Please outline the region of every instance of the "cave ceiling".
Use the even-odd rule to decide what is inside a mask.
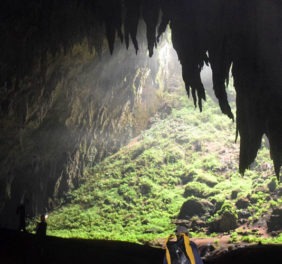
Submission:
[[[61,54],[67,54],[79,43],[86,42],[90,53],[95,54],[103,60],[104,52],[115,53],[117,42],[125,48],[133,47],[133,53],[139,52],[139,44],[137,34],[141,18],[145,23],[148,54],[150,58],[158,47],[159,40],[169,25],[171,32],[172,43],[182,66],[182,75],[187,93],[192,99],[195,105],[202,111],[205,99],[205,89],[201,81],[200,73],[204,64],[210,65],[212,72],[213,87],[221,111],[233,120],[234,116],[229,105],[226,91],[230,70],[233,76],[236,93],[236,115],[237,133],[240,137],[240,148],[239,169],[242,174],[254,160],[260,147],[263,134],[268,137],[270,144],[270,155],[274,163],[275,172],[278,178],[282,161],[282,26],[282,1],[276,0],[130,0],[0,0],[0,56],[1,118],[9,117],[21,102],[15,99],[24,83],[27,96],[41,98],[48,95],[48,87],[52,86],[50,71],[52,59]],[[27,116],[19,110],[15,110],[20,112],[19,127],[24,127]],[[38,92],[29,93],[29,88]],[[105,52],[105,41],[108,47]]]

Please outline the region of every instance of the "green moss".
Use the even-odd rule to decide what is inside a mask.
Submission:
[[[198,173],[196,178],[195,178],[197,182],[203,183],[210,187],[213,187],[218,184],[218,177],[217,177],[206,171],[202,171]]]
[[[245,177],[237,173],[237,161],[238,145],[234,145],[234,138],[230,131],[234,131],[234,125],[219,113],[218,107],[208,99],[203,112],[195,111],[192,103],[187,101],[186,95],[181,96],[177,95],[178,101],[173,103],[174,98],[163,98],[178,106],[164,119],[156,119],[151,128],[143,131],[134,144],[126,146],[93,167],[86,167],[83,183],[78,189],[67,194],[61,206],[49,214],[48,223],[48,234],[69,237],[79,237],[103,239],[113,239],[145,243],[160,238],[164,238],[175,229],[173,222],[188,197],[195,199],[203,197],[214,206],[212,215],[202,215],[200,221],[211,222],[226,212],[230,212],[237,217],[236,209],[234,205],[239,198],[248,196],[251,202],[248,209],[252,214],[252,221],[259,219],[270,207],[281,203],[281,199],[274,200],[267,192],[254,190],[260,187],[258,182],[267,173],[259,165],[255,165],[255,171],[246,171]],[[276,192],[275,182],[272,178],[264,187]],[[235,242],[240,240],[240,236],[235,232],[231,236],[231,240]],[[264,149],[259,154],[262,162],[267,162]],[[237,195],[231,201],[231,195],[235,191]],[[256,238],[250,237],[245,239],[251,241]],[[194,236],[203,235],[194,232]]]
[[[202,198],[208,197],[212,191],[206,184],[203,184],[199,182],[190,182],[192,183],[188,183],[185,187],[184,193],[184,197],[189,197],[194,196]]]
[[[224,214],[225,212],[229,212],[236,216],[237,218],[238,216],[237,217],[236,207],[229,201],[225,201],[222,205],[220,209],[217,213],[220,215]]]

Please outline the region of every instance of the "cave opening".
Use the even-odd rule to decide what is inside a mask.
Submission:
[[[146,56],[147,50],[145,45],[139,47],[140,56],[133,54],[133,61],[129,61],[127,51],[117,49],[103,67],[99,66],[98,76],[101,76],[98,83],[105,82],[107,87],[113,87],[109,94],[103,95],[104,100],[98,115],[103,130],[96,135],[86,156],[83,174],[72,191],[66,192],[49,213],[49,234],[57,236],[108,239],[142,243],[147,242],[157,245],[174,229],[175,224],[185,224],[189,227],[194,238],[200,237],[211,232],[234,232],[233,236],[248,225],[250,230],[257,227],[257,222],[267,230],[266,212],[270,211],[266,201],[270,198],[277,206],[280,202],[278,194],[279,190],[268,153],[269,149],[266,141],[258,155],[257,162],[252,164],[252,170],[247,170],[244,177],[238,173],[239,142],[235,143],[235,123],[221,114],[213,89],[211,68],[204,66],[201,72],[201,79],[208,94],[202,112],[196,109],[192,99],[188,99],[182,77],[181,66],[170,40],[170,33],[168,31],[151,59]],[[230,76],[229,101],[234,111],[236,99],[232,76]],[[253,208],[253,201],[264,204],[263,208]],[[122,90],[127,101],[121,101],[117,96]],[[111,114],[116,112],[118,118],[113,118]],[[123,128],[120,134],[115,128]],[[255,235],[253,239],[260,239],[260,235]],[[117,65],[122,72],[118,74]],[[86,104],[82,103],[80,107],[84,108]],[[120,111],[116,110],[118,106],[122,107]],[[101,155],[101,150],[107,151]],[[252,231],[245,230],[250,235]],[[31,221],[31,228],[35,224]]]

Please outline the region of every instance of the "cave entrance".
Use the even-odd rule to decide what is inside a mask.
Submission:
[[[113,56],[106,55],[100,63],[93,62],[72,68],[67,84],[71,110],[65,122],[67,128],[77,131],[69,134],[78,140],[76,152],[65,152],[66,157],[69,162],[68,173],[62,175],[55,189],[57,195],[61,197],[61,204],[57,204],[53,207],[48,220],[50,234],[67,237],[80,237],[110,239],[144,242],[150,241],[157,244],[173,230],[175,224],[183,224],[188,226],[196,237],[209,232],[226,232],[247,224],[254,224],[264,218],[253,219],[249,212],[253,206],[251,201],[257,197],[252,188],[262,188],[264,183],[257,180],[261,177],[268,177],[271,169],[266,150],[262,150],[254,167],[255,172],[247,171],[245,177],[240,176],[237,170],[239,147],[234,141],[235,124],[222,115],[212,91],[211,72],[208,67],[204,67],[201,73],[202,80],[207,92],[207,101],[204,105],[202,114],[195,107],[192,100],[188,100],[181,74],[181,67],[167,33],[152,58],[148,58],[145,43],[136,56],[132,50],[127,51],[117,45]],[[75,47],[72,56],[78,58],[83,49]],[[234,108],[234,89],[230,88],[229,99]],[[267,188],[275,189],[276,182],[272,179]],[[260,201],[265,203],[268,198],[266,194],[261,196]],[[262,216],[264,212],[257,208],[256,213]],[[73,141],[63,139],[67,146]],[[75,176],[78,168],[81,174]],[[229,84],[232,88],[232,77]],[[73,72],[79,73],[74,77]]]

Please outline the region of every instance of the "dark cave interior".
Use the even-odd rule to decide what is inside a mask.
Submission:
[[[33,183],[42,189],[30,199],[36,214],[36,208],[46,205],[52,196],[58,196],[68,188],[60,182],[70,182],[74,185],[83,168],[87,151],[81,152],[82,144],[86,149],[91,146],[86,140],[70,135],[74,147],[68,149],[69,155],[52,151],[40,160],[40,169],[32,167],[36,162],[36,155],[25,158],[26,153],[37,153],[36,144],[23,144],[27,130],[31,131],[29,136],[41,134],[55,122],[50,116],[60,125],[60,120],[67,114],[63,112],[58,115],[52,107],[54,101],[56,86],[66,90],[69,82],[63,82],[71,73],[64,69],[68,61],[58,70],[62,56],[68,56],[69,60],[75,60],[72,55],[74,46],[85,44],[88,50],[88,56],[81,64],[93,63],[98,67],[104,60],[109,60],[122,49],[134,47],[129,56],[134,60],[135,52],[142,53],[139,45],[147,45],[149,57],[158,49],[159,39],[170,25],[172,42],[182,66],[182,74],[187,94],[192,96],[194,103],[201,111],[204,107],[205,90],[200,77],[201,68],[208,63],[212,70],[213,88],[222,112],[232,119],[234,117],[228,102],[226,90],[230,71],[232,71],[236,93],[236,115],[237,133],[240,137],[239,171],[243,173],[255,159],[263,136],[267,136],[270,143],[270,153],[278,179],[282,162],[282,91],[281,87],[282,53],[282,3],[278,0],[229,0],[179,0],[176,5],[174,0],[57,0],[1,0],[0,5],[0,97],[1,146],[0,203],[1,222],[15,207],[23,193],[21,189],[23,185],[32,190]],[[137,34],[141,18],[145,23],[146,44],[144,40],[138,41]],[[53,179],[51,183],[45,179],[35,180],[41,171],[49,171],[44,176],[52,174]],[[99,108],[106,95],[102,95],[93,101],[93,108]],[[88,123],[101,121],[104,114],[98,111]],[[77,121],[73,122],[82,130],[93,131],[91,126],[85,127]],[[109,117],[114,118],[121,113],[110,108]],[[56,166],[48,163],[50,156],[57,161]],[[45,145],[52,145],[52,139],[47,135]],[[130,65],[122,71],[125,76],[130,69]],[[101,89],[108,89],[106,81]],[[23,171],[27,171],[28,176],[22,177]],[[43,200],[42,204],[37,204],[36,200]],[[128,95],[120,93],[122,99]],[[64,124],[57,129],[65,129]],[[34,122],[39,124],[33,129]],[[60,103],[60,94],[56,100]],[[101,150],[109,147],[104,145]],[[120,100],[121,105],[126,101]],[[79,169],[71,170],[74,166]],[[97,125],[95,129],[102,128]]]

